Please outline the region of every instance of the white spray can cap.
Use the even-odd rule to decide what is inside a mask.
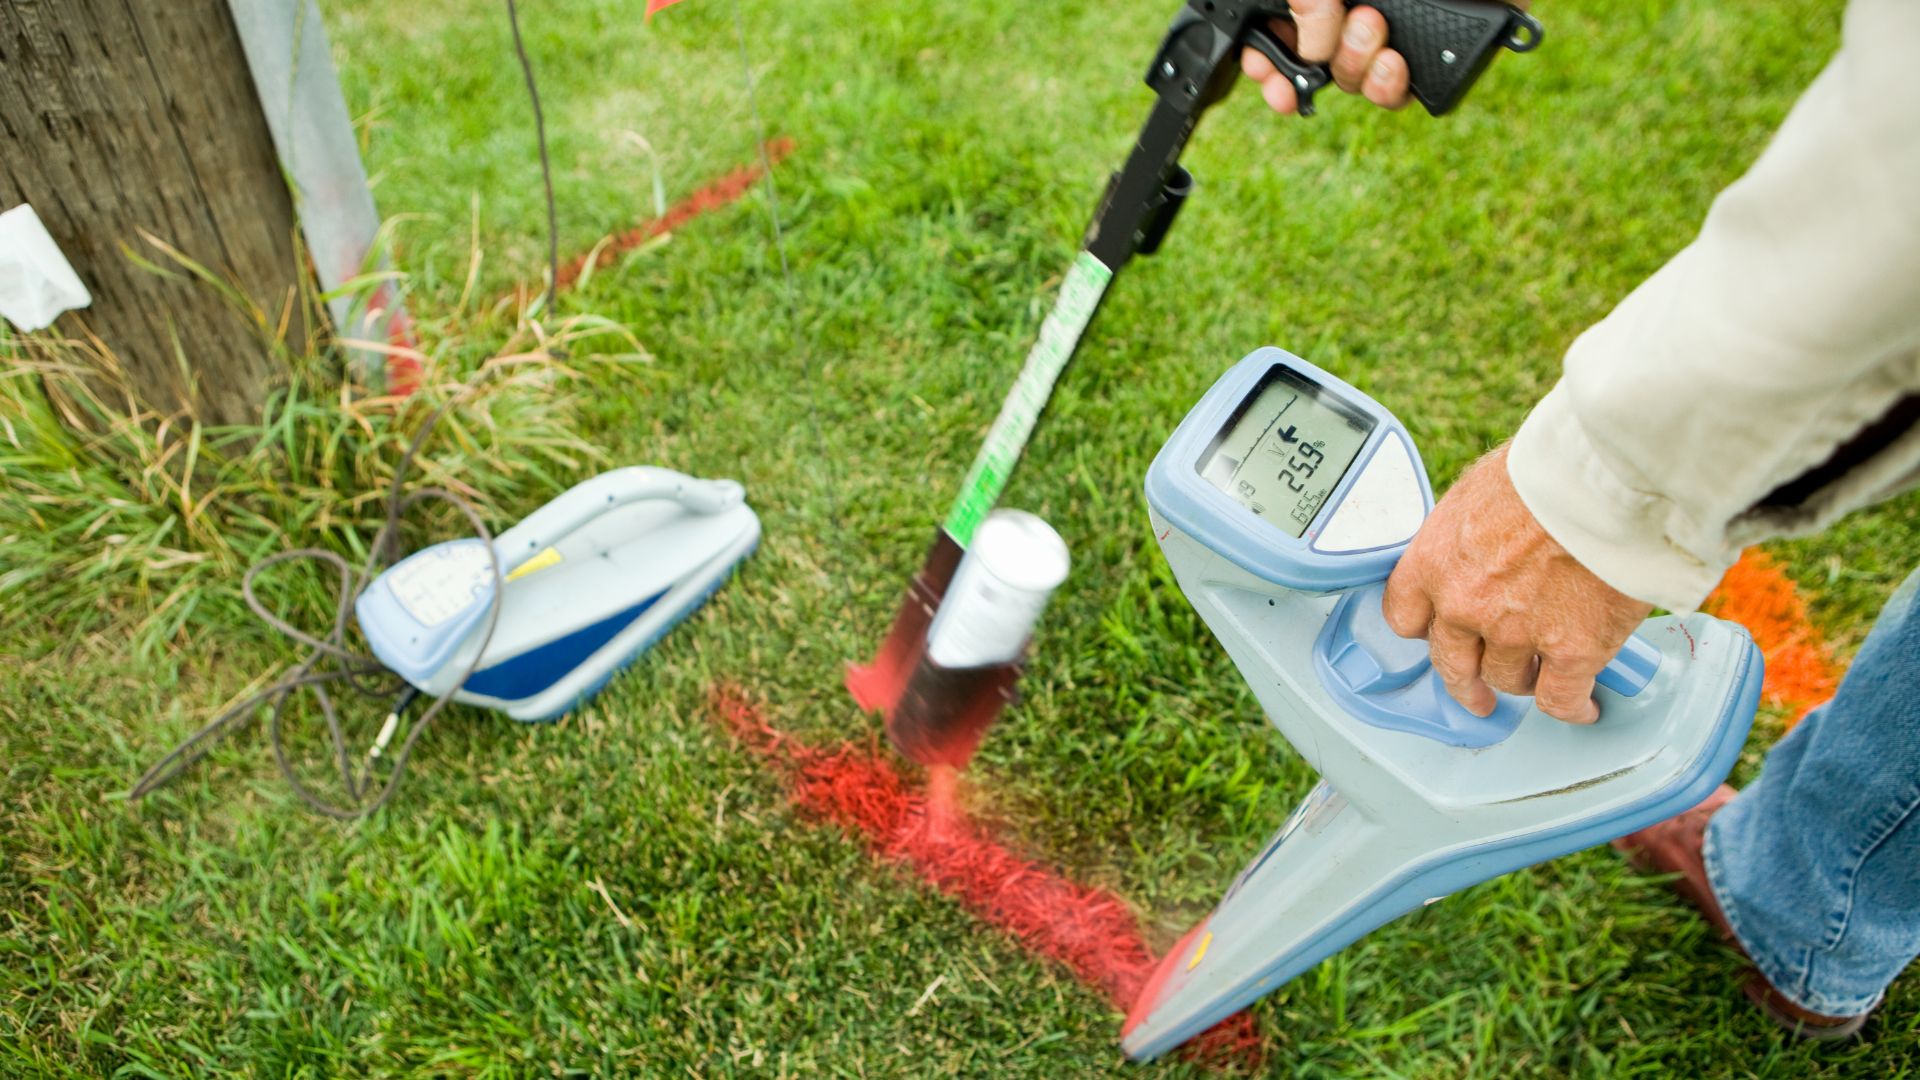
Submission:
[[[1067,576],[1071,558],[1061,536],[1041,518],[1021,510],[996,510],[983,521],[944,596],[928,634],[928,658],[945,668],[970,668],[1015,661],[1052,593]]]

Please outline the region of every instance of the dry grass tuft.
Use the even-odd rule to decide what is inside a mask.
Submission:
[[[636,377],[646,356],[631,333],[606,319],[580,314],[546,324],[506,304],[469,312],[463,304],[447,317],[417,319],[418,347],[324,339],[298,353],[267,343],[287,360],[287,377],[252,424],[213,427],[184,412],[166,413],[143,401],[126,369],[100,341],[29,335],[0,342],[0,608],[60,625],[69,635],[126,626],[142,653],[187,638],[196,619],[239,606],[239,578],[248,564],[287,547],[323,546],[359,559],[385,513],[387,495],[404,450],[430,416],[447,405],[408,482],[440,486],[466,496],[494,523],[551,494],[603,456],[575,432],[583,371]],[[418,389],[401,398],[354,379],[349,352],[383,354],[419,365]],[[161,253],[238,305],[246,301],[177,251]],[[454,528],[454,518],[424,509],[409,538]],[[381,273],[355,287],[397,291],[405,282]]]

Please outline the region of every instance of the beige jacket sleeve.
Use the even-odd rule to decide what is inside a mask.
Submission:
[[[1697,238],[1570,347],[1561,380],[1524,422],[1509,453],[1509,470],[1519,494],[1547,530],[1589,569],[1622,592],[1679,612],[1696,608],[1745,546],[1770,537],[1818,530],[1845,513],[1920,483],[1920,103],[1920,0],[1854,0],[1845,17],[1842,49],[1797,104],[1752,170],[1717,198]]]

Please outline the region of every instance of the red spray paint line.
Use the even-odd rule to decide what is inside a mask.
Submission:
[[[1015,855],[986,834],[957,804],[955,770],[933,770],[927,793],[918,792],[888,759],[862,747],[818,748],[795,740],[768,724],[759,706],[737,688],[720,684],[709,693],[713,714],[743,745],[791,777],[793,802],[803,813],[836,825],[860,840],[881,860],[903,866],[1036,954],[1065,966],[1083,983],[1101,992],[1123,1012],[1129,1011],[1158,965],[1146,942],[1132,912],[1121,899],[1108,891],[1075,883],[1038,864]],[[1204,1062],[1259,1068],[1266,1048],[1249,1015],[1241,1012],[1190,1043],[1184,1052]]]
[[[560,268],[556,290],[571,287],[586,270],[590,259],[596,268],[609,266],[618,256],[682,226],[698,216],[737,201],[765,172],[757,162],[737,168],[700,188],[686,198],[670,206],[661,217],[624,232]],[[373,297],[375,306],[393,309],[388,336],[396,350],[388,355],[385,366],[389,393],[404,399],[418,388],[422,369],[417,354],[417,343],[410,318],[393,301],[392,288],[383,284]],[[768,141],[765,147],[767,162],[777,164],[791,154],[796,146],[792,139],[783,137]]]
[[[1730,570],[1704,607],[1713,614],[1748,627],[1765,659],[1763,698],[1769,705],[1790,711],[1789,724],[1797,723],[1808,711],[1832,697],[1844,672],[1819,630],[1812,625],[1805,602],[1795,583],[1773,559],[1756,549],[1749,549]]]
[[[699,215],[721,208],[738,200],[763,176],[765,171],[761,163],[755,162],[737,168],[703,186],[684,199],[674,204],[660,217],[619,234],[587,254],[579,256],[560,268],[557,289],[570,288],[587,269],[590,258],[596,268],[607,267],[620,255],[684,225]],[[793,152],[795,144],[791,138],[781,137],[766,142],[765,149],[767,163],[777,164]]]
[[[372,300],[372,307],[389,313],[387,338],[394,351],[388,353],[384,362],[387,394],[405,399],[418,389],[423,371],[418,344],[411,319],[405,308],[398,304],[391,284],[383,283],[377,288]]]
[[[888,632],[873,660],[866,664],[848,664],[844,684],[862,710],[881,711],[890,717],[927,650],[927,632],[964,555],[964,548],[943,528],[939,528],[920,570],[914,575]]]

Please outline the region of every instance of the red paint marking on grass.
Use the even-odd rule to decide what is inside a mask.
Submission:
[[[1710,612],[1748,627],[1765,658],[1763,698],[1768,705],[1790,710],[1789,724],[1796,723],[1811,709],[1832,697],[1844,672],[1820,632],[1811,623],[1805,601],[1794,582],[1772,558],[1755,549],[1749,549],[1727,573],[1704,607]]]
[[[372,307],[389,312],[387,340],[396,350],[386,356],[384,363],[388,394],[403,399],[410,396],[419,386],[423,370],[419,357],[419,347],[411,319],[405,308],[397,305],[391,284],[383,283],[375,290]]]
[[[736,687],[718,685],[709,693],[713,714],[743,745],[790,777],[793,802],[807,815],[832,823],[863,842],[879,860],[903,866],[1033,952],[1066,966],[1081,982],[1101,992],[1123,1012],[1128,1012],[1158,964],[1131,910],[1114,893],[1073,882],[1036,863],[1020,858],[988,836],[959,806],[951,769],[931,777],[929,793],[920,793],[878,750],[851,745],[824,749],[795,740],[771,725],[755,702]],[[1243,1011],[1188,1044],[1188,1056],[1211,1063],[1259,1068],[1266,1046],[1248,1014]]]
[[[700,188],[672,206],[660,217],[617,235],[591,252],[578,257],[559,269],[558,289],[570,288],[587,269],[590,258],[594,267],[607,267],[620,255],[684,225],[699,215],[721,208],[739,199],[765,174],[761,162],[754,162],[737,168]],[[767,162],[778,164],[793,152],[795,144],[791,138],[781,137],[769,141],[765,146]]]

